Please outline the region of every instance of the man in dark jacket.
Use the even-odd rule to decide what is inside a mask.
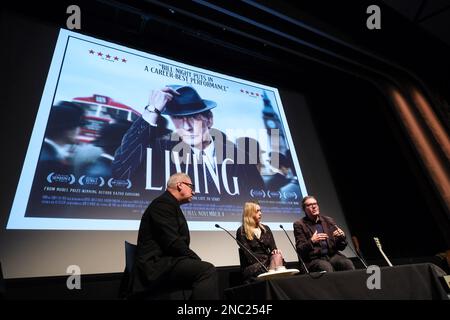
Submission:
[[[138,235],[136,258],[130,281],[130,294],[136,294],[156,291],[160,288],[174,286],[192,289],[191,299],[199,300],[218,299],[218,283],[216,269],[212,264],[202,261],[196,253],[189,248],[190,238],[187,222],[181,210],[180,205],[191,201],[194,194],[194,187],[189,176],[183,173],[176,173],[169,178],[166,191],[149,205],[142,218]]]
[[[297,252],[302,258],[310,271],[325,271],[329,272],[343,270],[353,270],[354,266],[352,262],[338,251],[344,250],[347,244],[345,234],[342,229],[339,228],[331,217],[320,215],[319,205],[315,197],[311,196],[305,196],[302,201],[302,207],[306,214],[304,218],[294,222],[294,232],[296,243]]]

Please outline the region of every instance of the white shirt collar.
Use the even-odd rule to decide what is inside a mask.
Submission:
[[[258,227],[254,229],[254,235],[259,239],[261,235],[261,229]]]

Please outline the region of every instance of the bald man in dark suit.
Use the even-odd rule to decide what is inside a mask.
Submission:
[[[181,210],[180,205],[191,201],[194,194],[192,182],[189,176],[183,173],[176,173],[169,178],[166,191],[159,197],[153,200],[142,217],[138,237],[137,249],[134,267],[131,273],[129,291],[131,295],[142,294],[149,292],[154,292],[161,288],[172,286],[192,289],[191,300],[207,300],[219,298],[217,274],[215,267],[210,263],[201,260],[199,256],[189,247],[190,237],[187,222]]]

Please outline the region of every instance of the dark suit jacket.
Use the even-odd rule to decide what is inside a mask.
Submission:
[[[203,194],[205,189],[202,164],[198,165],[196,169],[198,181],[195,180],[192,156],[193,152],[189,146],[179,140],[177,134],[173,136],[160,128],[151,126],[144,119],[138,118],[124,136],[121,146],[116,151],[113,166],[113,177],[120,179],[130,179],[134,186],[141,190],[145,188],[145,182],[147,162],[147,147],[152,148],[152,186],[164,186],[166,181],[165,172],[165,164],[166,150],[179,152],[180,157],[186,161],[187,157],[186,152],[190,152],[189,165],[187,173],[191,178],[194,184],[200,184],[200,194]],[[234,192],[233,177],[238,177],[239,193],[249,199],[249,189],[264,189],[264,184],[255,164],[237,164],[238,152],[242,152],[231,141],[227,140],[225,134],[215,129],[210,129],[216,150],[217,161],[219,162],[231,154],[234,164],[227,163],[227,179],[232,194]],[[221,196],[229,196],[224,189],[222,174],[222,164],[218,163],[217,172],[220,176]],[[216,188],[211,181],[208,185],[209,195],[219,195]],[[174,174],[177,170],[175,164],[171,160],[170,165],[170,173]],[[185,163],[181,163],[181,171],[185,172]]]
[[[320,242],[314,244],[310,239],[316,230],[315,223],[306,216],[294,223],[294,237],[295,235],[297,253],[301,256],[305,263],[308,263],[315,259],[322,257]],[[320,218],[324,232],[330,237],[327,239],[328,247],[328,256],[332,256],[338,253],[339,250],[344,250],[347,244],[345,237],[334,238],[333,233],[336,229],[336,224],[331,217],[320,215]]]
[[[242,226],[238,228],[236,235],[236,239],[245,246],[248,250],[252,252],[265,267],[269,268],[270,264],[271,252],[275,249],[277,249],[273,235],[269,227],[265,225],[266,231],[262,231],[259,239],[255,237],[251,240],[248,239],[245,234]],[[250,255],[247,250],[243,249],[242,250],[243,257],[240,257],[241,267],[244,280],[247,281],[251,280],[260,274],[267,271]]]
[[[185,218],[176,199],[167,191],[160,196],[153,200],[145,212],[142,218],[139,229],[135,264],[130,277],[130,287],[129,291],[133,294],[150,290],[162,284],[167,277],[174,265],[181,259],[195,259],[200,260],[197,254],[189,248],[190,238],[188,226]]]

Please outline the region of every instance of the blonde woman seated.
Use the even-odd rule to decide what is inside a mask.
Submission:
[[[283,256],[281,251],[277,249],[273,235],[269,227],[261,223],[262,213],[259,203],[255,201],[245,202],[243,214],[242,226],[237,230],[236,239],[244,246],[253,253],[254,257],[245,249],[240,249],[240,254],[241,268],[245,282],[250,282],[256,279],[259,274],[266,272],[265,268],[254,258],[256,257],[269,271],[276,271],[285,269]]]

